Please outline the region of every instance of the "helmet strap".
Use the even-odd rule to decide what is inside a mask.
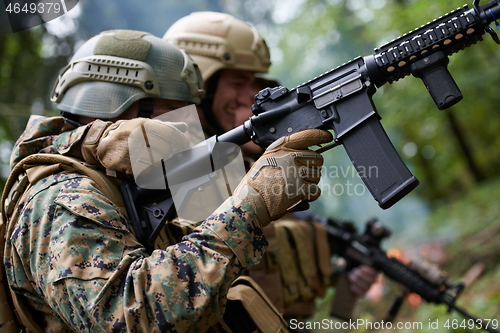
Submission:
[[[61,116],[73,122],[80,124],[79,116],[68,112],[62,111],[60,112],[60,116]]]
[[[219,80],[223,70],[219,70],[210,77],[207,82],[207,87],[206,92],[201,102],[200,106],[202,109],[207,123],[210,127],[210,130],[215,133],[207,133],[213,135],[220,135],[224,133],[224,131],[217,120],[213,113],[212,107],[215,94],[218,86]]]
[[[140,100],[139,99],[138,108],[138,112],[137,117],[140,118],[150,118],[153,113],[154,109],[154,99],[152,98],[145,98]]]

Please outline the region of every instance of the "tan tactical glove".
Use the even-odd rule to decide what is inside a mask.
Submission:
[[[376,281],[378,273],[374,268],[365,265],[361,265],[361,266],[354,268],[349,272],[347,276],[350,283],[350,289],[356,297],[365,297],[371,287]]]
[[[315,201],[320,195],[320,190],[317,185],[320,179],[320,169],[323,163],[323,158],[320,154],[306,149],[310,146],[332,141],[332,134],[326,131],[315,129],[308,129],[280,138],[270,145],[262,156],[253,166],[235,190],[232,195],[251,204],[256,210],[260,225],[262,227],[286,214],[289,210],[302,201]]]
[[[188,141],[184,133],[188,126],[184,123],[163,122],[158,120],[142,118],[128,120],[121,120],[114,122],[95,120],[88,131],[82,144],[82,154],[86,163],[101,165],[110,173],[118,172],[132,175],[133,171],[137,172],[137,165],[144,165],[143,169],[152,164],[168,157],[175,153],[189,148]],[[131,155],[133,160],[131,164]],[[134,162],[134,171],[132,164]]]

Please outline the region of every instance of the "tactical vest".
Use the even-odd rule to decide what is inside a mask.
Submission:
[[[330,253],[326,231],[319,222],[298,220],[287,216],[274,222],[263,229],[269,245],[264,257],[258,265],[248,267],[248,274],[261,286],[280,312],[289,317],[297,317],[306,318],[312,316],[316,310],[314,301],[315,297],[324,297],[327,288],[331,285]]]
[[[0,222],[0,333],[20,332],[22,327],[25,332],[43,332],[31,316],[30,312],[23,304],[16,294],[9,289],[6,279],[6,273],[3,262],[5,243],[5,233],[11,216],[18,202],[34,183],[61,170],[76,172],[92,179],[100,190],[126,215],[126,210],[116,179],[108,177],[102,172],[75,158],[52,154],[35,154],[27,157],[17,164],[12,171],[6,183],[1,202],[2,212]],[[274,333],[287,332],[286,322],[259,286],[250,277],[240,277],[234,281],[228,292],[228,298],[224,320],[215,326],[208,328],[206,332],[251,332]],[[155,244],[157,248],[163,248],[181,241],[182,236],[189,234],[197,225],[186,221],[175,220],[168,223],[158,238]]]

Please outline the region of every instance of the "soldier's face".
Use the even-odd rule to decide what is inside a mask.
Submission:
[[[254,98],[256,94],[260,91],[260,87],[255,84],[252,84],[248,92],[247,99],[248,97],[248,103],[250,106],[247,105],[242,105],[236,110],[235,121],[235,126],[241,125],[253,115],[251,109],[251,105],[255,103],[255,99]],[[263,150],[262,148],[251,141],[248,142],[240,147],[244,154],[249,155],[258,155],[262,154]]]
[[[248,97],[252,94],[252,84],[254,80],[254,73],[250,71],[231,69],[225,69],[220,76],[214,97],[212,107],[212,111],[222,129],[226,132],[238,126],[236,115],[237,110],[241,108],[247,108],[249,111],[252,104],[252,99]]]

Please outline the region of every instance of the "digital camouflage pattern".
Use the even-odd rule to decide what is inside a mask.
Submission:
[[[98,190],[90,178],[74,173],[63,171],[44,178],[29,189],[15,210],[9,224],[4,262],[10,287],[24,299],[37,322],[47,332],[69,332],[73,331],[100,332],[202,332],[217,322],[224,312],[226,294],[230,285],[244,267],[259,262],[267,244],[260,228],[255,227],[255,212],[247,203],[231,197],[192,233],[184,237],[183,241],[164,250],[156,250],[149,256],[132,234],[128,219]],[[27,130],[18,141],[12,157],[13,163],[34,152],[56,153],[72,150],[71,140],[80,134],[60,117],[50,118],[32,117]],[[57,135],[57,129],[65,135]]]
[[[32,154],[41,153],[59,154],[72,156],[78,158],[82,157],[80,150],[82,136],[90,126],[82,126],[79,124],[61,116],[48,118],[47,117],[32,115],[29,119],[26,129],[18,139],[13,148],[10,161],[11,167],[13,167],[22,159]]]

